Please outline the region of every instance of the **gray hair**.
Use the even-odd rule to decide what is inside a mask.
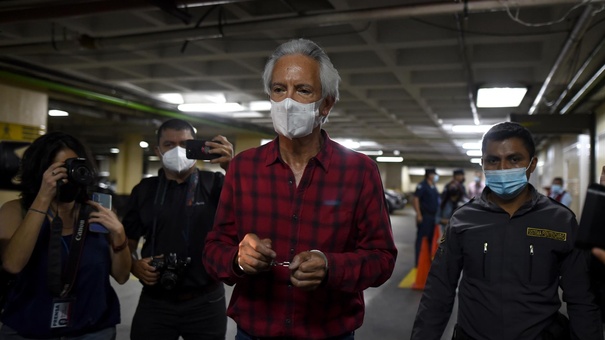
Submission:
[[[272,75],[275,64],[281,57],[288,55],[299,54],[310,57],[319,63],[319,70],[322,89],[322,98],[329,96],[333,97],[335,101],[339,101],[339,88],[340,76],[327,55],[324,50],[315,43],[306,39],[295,39],[282,44],[275,50],[265,65],[263,76],[264,90],[269,96],[271,92]]]

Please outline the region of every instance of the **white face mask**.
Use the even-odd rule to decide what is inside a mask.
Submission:
[[[319,116],[319,108],[323,99],[313,103],[304,104],[296,101],[290,98],[287,98],[282,101],[278,102],[271,100],[271,115],[275,131],[289,139],[304,137],[312,133],[313,129],[323,123],[324,117]]]
[[[175,172],[180,173],[184,172],[188,170],[195,164],[196,160],[186,158],[186,149],[178,146],[162,154],[162,162],[164,166],[169,170]]]

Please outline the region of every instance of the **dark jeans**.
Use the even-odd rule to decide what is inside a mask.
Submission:
[[[184,301],[154,296],[143,291],[140,298],[132,323],[130,335],[132,340],[147,340],[151,339],[164,340],[176,340],[180,336],[187,340],[201,339],[210,340],[225,340],[227,320],[224,287],[221,283],[216,289]]]
[[[278,337],[272,338],[260,338],[254,337],[248,334],[244,331],[241,328],[237,327],[237,333],[235,337],[235,340],[269,340],[273,339],[278,340],[276,339],[283,340],[287,340],[287,338]],[[325,339],[326,340],[354,340],[354,332],[350,332],[352,333],[344,335]]]
[[[423,219],[421,223],[417,225],[417,235],[415,245],[415,261],[416,267],[418,264],[418,260],[423,238],[424,237],[428,238],[429,248],[429,252],[431,246],[435,228],[436,224],[436,220],[435,216],[425,215],[423,213]]]

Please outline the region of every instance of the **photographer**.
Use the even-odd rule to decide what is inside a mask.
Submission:
[[[194,139],[195,133],[190,123],[179,119],[170,119],[158,128],[156,154],[163,162],[158,176],[144,179],[133,189],[123,219],[131,251],[135,257],[139,240],[142,236],[146,239],[141,251],[142,259],[135,259],[131,271],[144,285],[132,323],[131,339],[177,339],[180,335],[185,339],[224,339],[226,331],[226,316],[223,284],[207,276],[202,263],[202,254],[207,233],[211,230],[218,201],[224,178],[224,174],[198,170],[195,166],[195,160],[186,158],[186,141]],[[232,145],[222,136],[217,136],[206,144],[210,149],[209,153],[220,155],[211,163],[218,163],[226,170],[233,155]]]
[[[15,284],[9,292],[1,319],[0,339],[58,338],[99,339],[116,339],[116,326],[120,321],[120,308],[117,296],[109,281],[109,274],[121,285],[129,278],[130,257],[127,248],[127,241],[123,227],[114,213],[97,203],[88,200],[86,189],[94,182],[95,174],[90,158],[81,142],[69,135],[59,132],[54,132],[38,137],[23,154],[19,176],[21,190],[20,199],[7,202],[0,209],[0,245],[3,269],[15,275]],[[95,233],[88,230],[89,223],[100,223],[108,230],[108,234]]]

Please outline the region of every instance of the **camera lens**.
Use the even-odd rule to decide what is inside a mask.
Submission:
[[[178,278],[177,274],[171,271],[165,271],[163,275],[161,277],[160,282],[163,288],[167,290],[171,290],[176,286]]]

